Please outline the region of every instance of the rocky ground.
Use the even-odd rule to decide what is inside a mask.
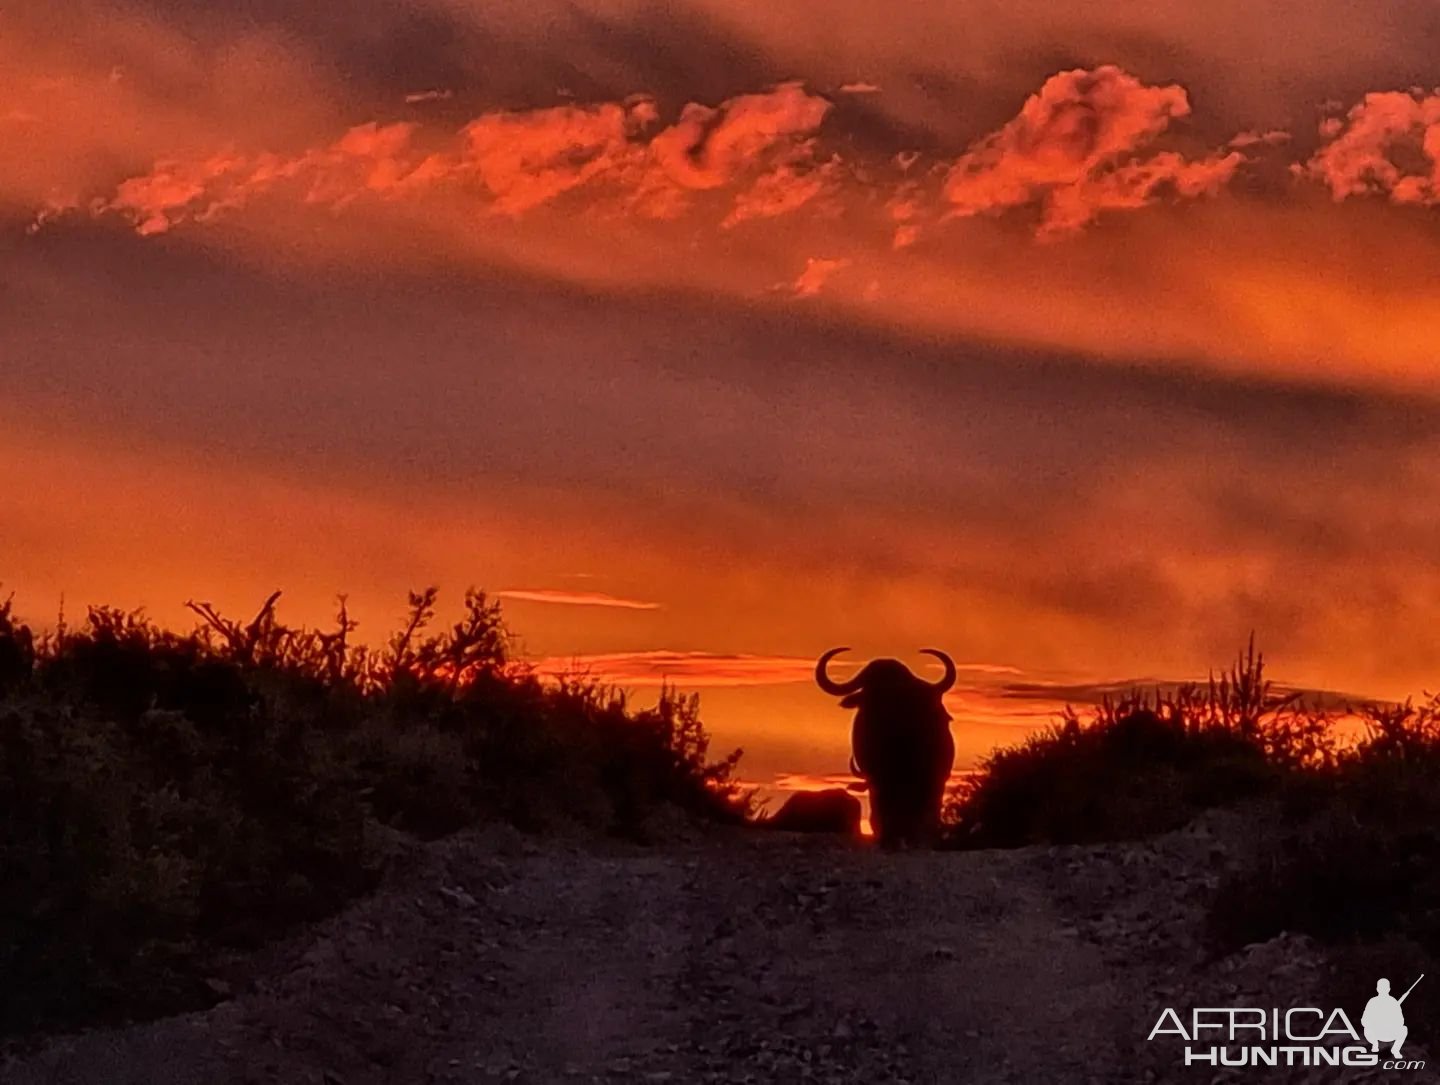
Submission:
[[[1004,852],[882,854],[862,845],[762,832],[684,838],[648,848],[526,839],[493,830],[411,848],[378,893],[268,955],[253,977],[217,988],[231,996],[207,1012],[60,1039],[0,1068],[0,1079],[12,1085],[285,1083],[323,1085],[488,1082],[1051,1082],[1364,1080],[1363,1072],[1185,1071],[1172,1044],[1145,1041],[1162,1006],[1333,1004],[1323,993],[1325,957],[1303,938],[1286,936],[1219,960],[1206,952],[1201,926],[1204,901],[1249,832],[1241,814],[1220,814],[1152,842],[1082,848],[1033,848]],[[1418,1034],[1405,1054],[1425,1058]]]

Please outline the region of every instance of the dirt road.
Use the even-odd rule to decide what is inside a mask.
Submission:
[[[829,841],[761,833],[640,848],[521,841],[505,834],[465,835],[420,848],[379,892],[295,941],[266,964],[265,973],[209,1012],[61,1039],[0,1073],[12,1085],[274,1082],[349,1085],[510,1081],[765,1082],[1106,1082],[1215,1079],[1213,1072],[1178,1071],[1174,1050],[1145,1040],[1161,1006],[1295,995],[1317,984],[1322,958],[1302,939],[1282,938],[1226,960],[1207,960],[1199,936],[1201,901],[1226,853],[1211,829],[1199,826],[1151,843],[1093,848],[1035,848],[1009,852],[887,854]]]

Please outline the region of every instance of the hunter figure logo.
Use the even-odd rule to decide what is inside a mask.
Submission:
[[[1147,1040],[1175,1036],[1185,1044],[1181,1053],[1184,1064],[1237,1067],[1311,1066],[1381,1067],[1385,1069],[1424,1069],[1424,1061],[1402,1061],[1402,1046],[1409,1036],[1402,1004],[1424,977],[1422,973],[1398,999],[1392,996],[1389,979],[1381,978],[1360,1019],[1365,1041],[1342,1008],[1325,1011],[1315,1007],[1268,1008],[1252,1007],[1196,1007],[1190,1011],[1188,1023],[1174,1008],[1163,1009]],[[1389,1053],[1382,1057],[1381,1046],[1389,1046]]]
[[[1394,1059],[1401,1058],[1401,1047],[1408,1034],[1404,1019],[1402,1004],[1423,977],[1423,973],[1398,1000],[1390,996],[1390,981],[1384,977],[1377,981],[1377,994],[1369,1000],[1362,1016],[1362,1026],[1366,1040],[1370,1041],[1373,1052],[1378,1052],[1382,1043],[1392,1044],[1391,1054]]]

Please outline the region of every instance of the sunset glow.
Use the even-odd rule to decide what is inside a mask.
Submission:
[[[324,624],[345,592],[363,639],[384,640],[411,589],[437,583],[453,607],[470,584],[492,592],[541,673],[586,672],[650,698],[662,682],[698,691],[718,752],[744,745],[743,777],[784,790],[847,778],[848,717],[813,686],[814,658],[836,644],[853,648],[836,666],[890,654],[926,675],[930,645],[954,656],[957,770],[1078,705],[1141,683],[1203,678],[1255,634],[1278,681],[1332,698],[1399,698],[1436,685],[1440,630],[1440,72],[1432,8],[1383,4],[1356,26],[1356,5],[1000,3],[906,7],[706,0],[667,5],[594,2],[208,6],[193,0],[89,0],[0,11],[0,586],[38,626],[90,603],[114,603],[187,628],[186,598],[250,613],[276,587],[288,620]]]

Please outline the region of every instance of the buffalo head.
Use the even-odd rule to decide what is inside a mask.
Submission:
[[[841,698],[841,707],[855,707],[872,702],[880,702],[897,697],[929,694],[937,700],[954,685],[957,675],[955,664],[946,653],[937,649],[921,649],[922,654],[932,655],[942,662],[946,672],[938,682],[930,683],[919,678],[898,660],[883,658],[870,661],[854,677],[844,682],[836,682],[827,675],[827,665],[833,657],[848,650],[848,646],[827,650],[816,664],[816,682],[824,692]]]
[[[837,682],[827,674],[827,663],[846,648],[826,651],[816,664],[816,682],[823,691],[839,698],[842,707],[856,709],[852,732],[852,769],[864,779],[871,796],[871,819],[880,842],[887,846],[930,842],[938,828],[941,803],[955,752],[949,728],[950,716],[941,699],[956,681],[956,666],[947,654],[934,648],[922,650],[943,662],[945,674],[934,684],[919,678],[897,659],[873,659],[848,681]]]

